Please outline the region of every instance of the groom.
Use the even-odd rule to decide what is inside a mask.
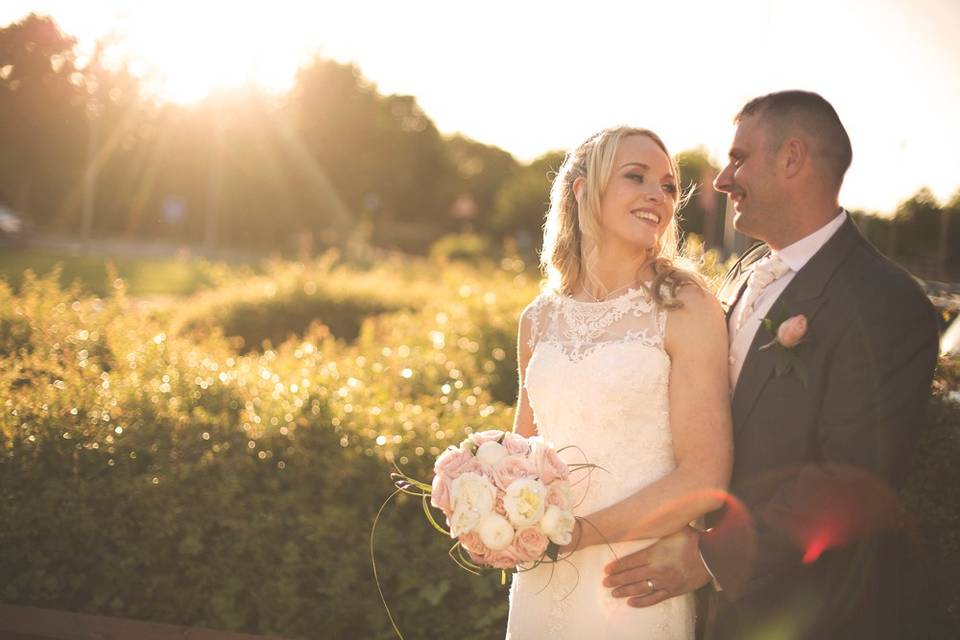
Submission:
[[[877,252],[861,235],[837,199],[852,154],[848,136],[831,104],[812,92],[785,91],[750,100],[734,119],[738,126],[726,166],[715,182],[715,188],[728,194],[735,208],[735,228],[765,242],[746,253],[729,273],[719,296],[728,308],[735,460],[727,506],[708,517],[705,532],[691,527],[607,566],[604,584],[633,606],[647,606],[702,587],[707,603],[700,621],[706,639],[790,638],[843,639],[909,637],[902,625],[903,541],[897,529],[897,493],[921,427],[937,354],[937,327],[933,308],[911,277]]]

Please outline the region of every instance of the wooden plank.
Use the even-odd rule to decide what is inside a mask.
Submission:
[[[0,640],[124,640],[130,638],[141,640],[283,640],[274,636],[262,636],[119,618],[31,607],[0,604]]]

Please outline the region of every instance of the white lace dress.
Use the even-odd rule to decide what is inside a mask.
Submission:
[[[606,469],[593,471],[588,484],[585,470],[572,474],[579,503],[574,513],[583,516],[617,502],[671,472],[676,467],[669,424],[668,383],[671,363],[663,347],[666,311],[657,307],[644,289],[632,289],[619,297],[599,303],[582,302],[550,292],[542,293],[530,306],[533,329],[530,344],[533,350],[525,375],[525,386],[539,434],[559,448],[573,444],[581,450],[568,449],[560,454],[569,463],[589,461]],[[692,594],[670,599],[648,608],[632,608],[602,585],[604,564],[651,544],[652,540],[597,545],[581,549],[557,564],[544,563],[534,569],[515,574],[511,588],[507,640],[640,639],[691,639],[694,635],[694,602]]]

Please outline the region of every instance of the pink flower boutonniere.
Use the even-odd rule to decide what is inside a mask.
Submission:
[[[775,350],[775,376],[780,377],[794,370],[805,388],[809,382],[807,372],[799,356],[799,349],[804,342],[808,327],[808,322],[805,315],[800,314],[785,319],[768,317],[763,319],[762,323],[764,327],[772,337],[772,340],[759,348],[763,350],[771,348]]]

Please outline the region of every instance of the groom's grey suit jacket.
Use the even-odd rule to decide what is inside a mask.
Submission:
[[[849,218],[788,284],[766,317],[807,316],[809,328],[803,343],[793,351],[796,367],[806,370],[805,384],[797,370],[777,373],[778,348],[760,349],[773,337],[761,326],[748,352],[733,395],[734,463],[729,499],[724,509],[711,515],[699,548],[722,591],[709,590],[704,632],[706,639],[791,638],[900,638],[901,600],[898,589],[902,576],[903,546],[896,530],[897,492],[922,425],[938,349],[937,320],[932,306],[912,277],[874,250]],[[770,252],[764,244],[749,250],[730,272],[719,295],[730,310],[743,292],[750,265]]]

